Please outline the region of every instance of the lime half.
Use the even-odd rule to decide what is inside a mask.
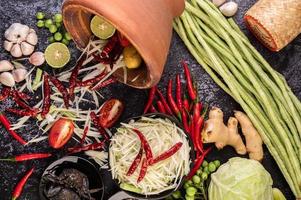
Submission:
[[[70,52],[68,48],[65,44],[57,42],[51,44],[46,48],[45,53],[45,59],[48,64],[49,65],[54,68],[60,68],[64,67],[69,61],[70,59]]]
[[[90,27],[93,34],[99,38],[102,39],[107,39],[111,37],[115,32],[116,30],[114,26],[103,18],[102,16],[94,16],[90,23]]]

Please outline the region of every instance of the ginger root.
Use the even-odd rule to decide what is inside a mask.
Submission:
[[[246,145],[247,151],[249,154],[249,158],[254,160],[261,161],[263,158],[263,149],[262,145],[263,143],[261,138],[259,134],[246,114],[243,113],[239,111],[235,111],[235,114],[234,114],[236,118],[239,122],[241,126],[242,130],[242,132],[246,140]]]
[[[237,119],[232,117],[229,118],[227,126],[224,124],[223,119],[223,114],[222,110],[216,107],[215,107],[210,110],[209,115],[209,119],[204,123],[204,127],[202,131],[202,137],[203,143],[215,143],[215,145],[218,149],[222,149],[224,146],[229,145],[235,148],[236,152],[241,155],[247,154],[246,153],[246,147],[243,142],[241,136],[239,135],[237,127],[238,123]]]

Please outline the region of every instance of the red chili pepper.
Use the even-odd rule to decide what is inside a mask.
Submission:
[[[65,106],[67,109],[69,106],[69,96],[68,92],[66,88],[61,81],[56,78],[57,77],[50,76],[50,79],[51,81],[54,85],[59,91],[62,94]]]
[[[5,100],[9,97],[11,90],[11,89],[7,87],[3,87],[0,95],[0,101],[4,101]]]
[[[26,143],[14,130],[11,130],[11,124],[4,114],[0,112],[0,121],[8,132],[9,132],[12,137],[14,137],[17,141],[23,145],[27,144]]]
[[[162,102],[160,101],[161,100],[157,101],[157,104],[159,112],[162,113],[166,114],[166,111]]]
[[[183,144],[182,142],[178,142],[169,149],[157,157],[153,159],[153,161],[151,163],[152,165],[164,160],[168,159],[169,158],[179,151],[179,150],[182,146]]]
[[[202,104],[198,101],[194,104],[193,111],[193,120],[196,125],[197,120],[200,118],[202,108]]]
[[[110,53],[114,48],[118,41],[118,38],[116,34],[112,36],[105,46],[104,46],[102,51],[100,55],[101,55],[102,58],[107,58],[111,57],[109,55]]]
[[[187,83],[187,87],[188,93],[190,97],[191,100],[194,101],[197,99],[197,94],[195,89],[193,85],[193,81],[192,80],[190,71],[188,67],[187,62],[186,64],[183,60],[182,62],[182,66],[183,65],[186,78]]]
[[[189,101],[186,94],[184,94],[183,107],[188,113],[190,109]]]
[[[190,134],[190,129],[188,123],[188,116],[186,112],[187,112],[184,108],[181,112],[182,119],[182,123],[185,131],[186,131],[186,133]]]
[[[181,114],[179,109],[176,103],[175,102],[175,101],[172,94],[172,80],[170,79],[168,83],[167,94],[167,99],[171,108],[178,118],[181,120]]]
[[[151,113],[157,113],[158,112],[154,106],[152,105],[151,104],[149,111]]]
[[[163,104],[167,114],[169,115],[173,115],[173,114],[166,100],[161,91],[157,88],[156,87],[156,91],[159,96],[159,97]]]
[[[24,116],[35,117],[36,117],[39,111],[38,109],[32,110],[20,110],[12,108],[7,108],[6,111],[10,112],[16,115],[24,117]]]
[[[149,95],[148,100],[145,107],[143,112],[144,114],[147,113],[147,112],[151,106],[155,97],[155,94],[157,87],[155,86],[151,88],[149,92]]]
[[[84,151],[93,150],[102,149],[104,146],[104,141],[102,141],[102,142],[90,144],[91,145],[82,146],[78,146],[70,148],[68,148],[68,152],[71,153],[78,153]]]
[[[204,119],[201,115],[201,117],[199,117],[195,125],[195,135],[194,137],[196,138],[194,138],[197,151],[201,151],[199,152],[203,153],[203,144],[201,138],[201,130],[203,126]]]
[[[52,156],[52,154],[48,153],[34,153],[30,154],[23,154],[19,155],[9,158],[4,159],[0,159],[0,161],[4,161],[19,162],[30,160],[36,159],[40,159],[47,158]]]
[[[147,161],[148,164],[152,162],[153,158],[153,154],[150,146],[148,142],[143,134],[143,133],[136,129],[132,129],[138,136],[143,146],[143,148],[145,152]]]
[[[77,78],[79,71],[82,66],[85,59],[85,58],[83,55],[78,61],[76,65],[72,71],[69,81],[69,96],[70,100],[72,100],[73,102],[74,96],[74,92],[77,82]]]
[[[23,177],[18,183],[15,188],[12,195],[12,200],[15,200],[20,197],[21,194],[26,183],[30,177],[33,173],[34,169],[34,167],[32,168],[27,172],[26,173]]]
[[[180,76],[178,73],[176,76],[176,98],[177,104],[180,110],[184,109],[183,108],[182,92],[182,88],[181,83]]]
[[[51,92],[49,81],[49,76],[50,75],[46,74],[44,76],[44,83],[43,90],[44,94],[43,105],[41,115],[44,119],[45,117],[49,112],[50,110],[50,104],[51,104],[50,100],[50,96]]]
[[[195,175],[197,171],[200,167],[201,166],[203,161],[206,156],[211,150],[212,149],[211,147],[206,150],[204,152],[201,156],[197,157],[197,160],[196,158],[194,166],[186,178],[188,180],[189,180]]]
[[[142,162],[142,164],[139,175],[137,182],[138,183],[142,181],[145,176],[147,172],[148,164],[147,158],[144,158]]]
[[[91,89],[95,91],[96,90],[98,90],[107,86],[113,83],[117,82],[118,81],[114,78],[109,78],[111,79],[108,79],[102,82],[102,83],[95,86],[91,88]]]
[[[96,76],[96,77],[89,79],[85,81],[81,81],[77,82],[77,86],[84,87],[91,86],[99,82],[100,81],[105,77],[106,73],[104,70],[103,72]]]
[[[131,176],[135,171],[139,165],[141,161],[143,152],[143,146],[141,142],[141,146],[139,151],[131,165],[126,175],[129,176]]]
[[[31,97],[25,93],[23,92],[21,92],[17,90],[12,90],[11,92],[13,96],[14,94],[18,96],[18,98],[22,99],[23,101],[31,99]]]
[[[91,120],[96,128],[97,128],[100,133],[105,139],[105,140],[109,140],[109,136],[108,135],[104,129],[99,123],[99,121],[95,112],[91,112],[90,114]]]
[[[84,129],[82,138],[81,139],[80,144],[82,147],[83,143],[84,145],[85,139],[89,130],[89,126],[86,126]]]

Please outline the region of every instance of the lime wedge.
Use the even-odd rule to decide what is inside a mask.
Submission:
[[[101,39],[107,39],[111,37],[115,32],[116,30],[114,26],[103,18],[102,16],[94,16],[90,23],[90,27],[93,34],[97,37]]]
[[[69,61],[71,56],[70,57],[70,52],[68,48],[65,44],[57,42],[51,44],[46,48],[45,53],[45,59],[48,64],[49,65],[54,68],[61,68],[65,66]]]

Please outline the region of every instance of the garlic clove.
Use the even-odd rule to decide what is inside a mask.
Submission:
[[[10,52],[13,57],[17,57],[17,58],[22,56],[22,52],[21,48],[19,44],[14,44],[13,47],[12,47]]]
[[[235,15],[238,9],[238,4],[234,2],[228,2],[224,4],[219,8],[221,12],[222,12],[224,16],[231,17]]]
[[[1,60],[0,63],[0,72],[2,72],[9,71],[14,69],[14,67],[12,63],[6,60]]]
[[[6,86],[11,87],[15,86],[15,81],[13,75],[9,72],[4,72],[0,74],[0,83]]]
[[[22,42],[20,46],[21,46],[21,50],[23,54],[23,55],[27,56],[32,54],[34,51],[34,46],[31,46],[33,45],[26,43],[28,42]]]
[[[227,1],[225,0],[212,0],[212,3],[217,7],[218,7],[225,3]]]
[[[24,80],[25,80],[26,76],[28,72],[27,70],[23,68],[18,68],[20,69],[13,70],[12,74],[15,81],[16,82],[18,83]]]
[[[30,28],[26,25],[25,25],[18,23],[14,23],[5,31],[5,35],[4,33],[6,39],[14,43],[19,43],[26,40],[27,35],[29,34]]]
[[[26,39],[26,42],[34,46],[38,43],[38,38],[36,33],[34,32],[30,32],[32,33],[29,33]]]
[[[32,54],[29,59],[29,62],[35,66],[41,66],[45,61],[44,53],[40,52],[36,52]]]
[[[14,43],[6,40],[4,42],[4,49],[7,51],[11,51],[13,44]]]
[[[36,33],[36,31],[34,29],[30,28],[29,33],[29,34],[32,33]]]

